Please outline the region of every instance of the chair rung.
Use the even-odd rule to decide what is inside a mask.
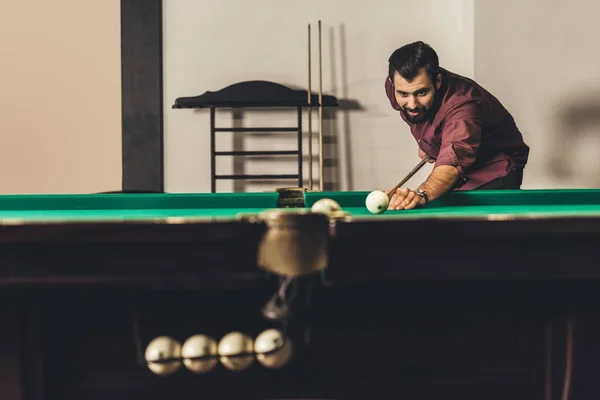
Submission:
[[[298,155],[298,150],[287,150],[285,151],[222,151],[214,152],[215,156],[259,156],[280,155]]]
[[[268,174],[264,175],[259,174],[255,175],[216,175],[214,179],[222,179],[239,180],[262,179],[297,179],[300,175],[288,174],[282,174],[278,175],[274,174]]]
[[[278,127],[280,128],[274,127],[234,127],[226,128],[222,127],[220,128],[214,128],[214,132],[298,132],[299,128],[297,127]]]

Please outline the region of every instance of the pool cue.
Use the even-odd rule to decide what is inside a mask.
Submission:
[[[312,102],[311,79],[311,26],[312,25],[308,24],[308,157],[309,161],[308,166],[308,173],[309,177],[308,182],[309,188],[312,192],[313,186],[313,174],[312,170],[313,166],[312,133]]]
[[[391,198],[397,189],[403,185],[426,164],[431,160],[431,156],[427,156],[419,162],[403,179],[388,192],[388,198],[391,199]]]
[[[324,184],[323,179],[323,113],[322,90],[322,51],[321,28],[321,19],[318,22],[318,33],[319,67],[319,177],[320,191],[323,191]]]

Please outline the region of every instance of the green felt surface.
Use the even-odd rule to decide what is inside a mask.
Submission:
[[[462,218],[495,216],[499,215],[521,217],[551,217],[600,215],[600,190],[590,189],[565,189],[561,190],[536,190],[456,192],[435,201],[424,208],[409,210],[386,211],[382,214],[373,215],[365,208],[365,201],[369,192],[310,192],[305,195],[305,205],[308,209],[318,200],[324,198],[330,198],[338,202],[344,211],[348,212],[354,217],[395,218]]]
[[[600,205],[596,206],[540,206],[533,209],[529,206],[466,206],[449,209],[437,208],[439,209],[424,209],[402,210],[387,211],[382,214],[372,215],[366,208],[352,207],[343,208],[347,212],[354,217],[387,218],[472,218],[501,216],[528,217],[552,217],[556,218],[572,216],[600,216]]]
[[[12,220],[31,221],[62,221],[145,220],[172,218],[217,219],[233,219],[240,213],[255,213],[268,209],[276,208],[278,204],[278,194],[274,192],[260,192],[262,193],[174,194],[118,194],[50,195],[8,195],[0,196],[0,220],[7,222]]]
[[[169,218],[184,218],[203,220],[233,219],[242,214],[255,214],[278,207],[278,192],[261,192],[255,193],[146,194],[37,195],[0,195],[0,222],[7,223],[14,221],[55,221],[158,220]],[[308,209],[320,198],[331,198],[339,202],[344,211],[357,218],[456,218],[535,217],[600,216],[600,190],[590,189],[563,190],[478,191],[453,193],[433,202],[425,208],[411,210],[389,211],[376,215],[370,214],[364,205],[368,192],[305,192],[305,205]]]

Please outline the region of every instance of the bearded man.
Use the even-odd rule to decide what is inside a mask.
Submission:
[[[520,189],[523,178],[523,172],[529,156],[529,148],[511,115],[496,97],[472,80],[440,67],[437,55],[433,48],[424,42],[418,41],[399,48],[389,57],[389,72],[385,82],[385,91],[391,105],[408,125],[418,145],[418,153],[421,158],[429,156],[435,164],[429,177],[416,189],[399,188],[390,200],[389,209],[409,209],[423,206],[451,191],[466,190]]]

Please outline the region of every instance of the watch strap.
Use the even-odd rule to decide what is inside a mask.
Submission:
[[[429,202],[429,198],[426,192],[420,188],[419,188],[415,190],[415,193],[424,199],[426,206]]]

